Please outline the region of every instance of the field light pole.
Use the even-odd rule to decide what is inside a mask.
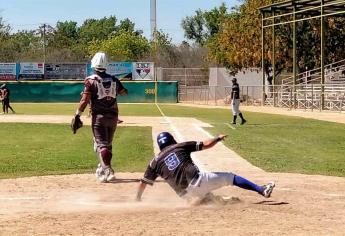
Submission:
[[[155,102],[157,105],[157,94],[158,96],[157,89],[158,89],[157,82],[157,72],[156,68],[157,54],[157,36],[156,31],[157,31],[156,10],[156,0],[150,0],[150,15],[151,33],[151,40],[153,43],[153,52],[154,68],[154,72],[155,90]]]

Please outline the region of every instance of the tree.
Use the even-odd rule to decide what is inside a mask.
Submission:
[[[116,22],[117,20],[115,16],[110,16],[109,18],[105,17],[101,19],[97,20],[98,19],[89,19],[85,20],[83,24],[79,27],[78,33],[80,38],[81,43],[86,43],[91,41],[94,40],[104,40],[116,32],[117,27],[116,26]]]
[[[221,29],[207,44],[209,51],[209,57],[218,63],[224,65],[233,73],[246,68],[261,67],[261,62],[262,58],[261,51],[261,15],[257,8],[273,3],[269,0],[243,0],[241,5],[228,17],[224,19]],[[320,66],[320,19],[313,19],[308,21],[304,21],[296,23],[297,29],[297,72],[303,72],[306,68],[311,69]],[[293,33],[291,24],[275,26],[276,37],[275,58],[275,74],[276,78],[282,71],[292,71],[292,61]],[[345,52],[344,42],[345,36],[344,18],[338,17],[326,17],[326,64],[342,59]],[[272,84],[272,37],[271,39],[272,28],[265,28],[265,43],[266,41],[265,50],[264,72],[269,83]]]
[[[222,23],[224,19],[228,18],[230,14],[224,2],[222,5],[218,8],[216,7],[209,11],[204,11],[200,10],[200,9],[196,11],[194,16],[188,16],[182,20],[182,28],[184,29],[186,38],[195,41],[198,45],[203,46],[211,38],[218,33]]]
[[[134,61],[138,60],[150,51],[150,45],[148,40],[144,37],[140,35],[136,35],[135,33],[125,32],[120,32],[119,34],[111,37],[105,40],[94,40],[89,44],[88,51],[89,56],[95,55],[93,54],[98,51],[102,51],[106,52],[111,60],[118,61]]]

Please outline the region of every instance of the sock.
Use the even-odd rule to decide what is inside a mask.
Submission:
[[[253,191],[260,193],[263,191],[263,187],[257,185],[242,177],[235,174],[233,184],[241,188]]]
[[[233,123],[236,123],[237,115],[234,115],[233,118]]]
[[[239,113],[240,118],[243,120],[245,120],[242,114],[243,113]]]

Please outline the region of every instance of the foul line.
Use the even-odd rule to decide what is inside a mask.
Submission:
[[[175,125],[171,122],[170,118],[166,116],[157,103],[155,103],[155,104],[160,112],[162,116],[170,126],[177,138],[179,142],[181,142],[185,141],[184,137],[182,135],[178,130]]]
[[[194,127],[199,131],[204,133],[207,137],[212,138],[213,138],[213,136],[201,127],[196,124],[193,124]]]
[[[235,130],[237,129],[228,123],[223,123],[226,125],[230,128],[234,130]]]

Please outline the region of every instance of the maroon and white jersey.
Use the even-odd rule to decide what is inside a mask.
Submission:
[[[91,110],[93,115],[101,114],[109,117],[118,115],[117,96],[124,88],[121,82],[115,77],[104,72],[98,72],[90,76],[85,79],[84,88],[84,93],[89,93],[91,98]]]
[[[158,156],[152,159],[141,181],[148,184],[152,185],[156,178],[159,176],[166,180],[169,185],[174,189],[176,193],[180,195],[188,186],[191,181],[199,174],[199,170],[191,158],[191,152],[202,150],[203,144],[204,143],[200,142],[190,141],[171,145],[163,149],[158,155]]]

